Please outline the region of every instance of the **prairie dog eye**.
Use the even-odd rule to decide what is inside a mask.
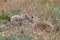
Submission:
[[[35,18],[33,16],[30,18]]]
[[[23,15],[26,17],[27,17],[27,15]]]
[[[35,16],[33,16],[30,18],[37,19],[39,18]]]

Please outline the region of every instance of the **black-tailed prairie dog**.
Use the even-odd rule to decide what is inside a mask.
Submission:
[[[24,14],[20,15],[15,15],[11,17],[10,21],[12,25],[17,26],[21,26],[21,25],[23,21],[24,20],[28,19],[27,14]]]
[[[37,28],[41,29],[45,29],[46,27],[51,28],[54,32],[54,27],[50,22],[46,21],[40,21],[38,17],[36,16],[31,16],[29,19],[32,23],[34,29],[38,29]]]

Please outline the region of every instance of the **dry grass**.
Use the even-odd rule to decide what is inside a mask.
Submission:
[[[60,30],[60,0],[0,0],[0,30],[1,32],[0,32],[0,38],[1,38],[1,40],[4,38],[5,38],[6,40],[19,40],[20,38],[21,40],[60,40],[60,31],[58,31],[58,29],[57,29],[59,27]],[[40,20],[43,20],[44,21],[45,20],[45,21],[48,21],[51,22],[55,26],[55,32],[50,32],[50,33],[44,30],[44,31],[41,32],[40,30],[39,32],[36,33],[37,32],[33,33],[33,29],[32,29],[32,26],[31,23],[29,21],[24,21],[24,23],[26,25],[22,26],[21,30],[20,29],[18,29],[19,27],[16,28],[11,25],[10,24],[8,20],[8,18],[10,18],[12,15],[15,15],[15,14],[21,14],[25,12],[26,13],[29,14],[31,17],[32,15],[38,16],[40,18]],[[15,34],[16,34],[16,39],[14,38]],[[2,25],[6,25],[5,27],[4,26],[2,27]],[[3,15],[1,20],[1,15]],[[6,13],[9,17],[6,16]],[[2,38],[1,36],[3,36]],[[4,15],[5,14],[5,16]],[[14,34],[14,33],[16,33]],[[6,36],[4,37],[4,36]],[[9,37],[7,38],[7,37]],[[4,16],[4,17],[3,16]],[[5,17],[6,16],[6,17]],[[2,28],[1,27],[2,27]],[[58,32],[57,32],[58,31]],[[10,36],[9,36],[10,35]],[[8,39],[9,38],[9,39]],[[27,39],[28,38],[28,39]]]

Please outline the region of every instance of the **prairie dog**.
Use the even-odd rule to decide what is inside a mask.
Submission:
[[[54,27],[50,22],[46,21],[39,21],[39,18],[36,16],[31,16],[29,19],[32,24],[34,28],[35,29],[40,28],[41,29],[45,29],[46,27],[51,28],[54,32]]]
[[[23,20],[24,20],[28,19],[27,14],[24,14],[20,15],[16,15],[12,16],[10,20],[11,24],[17,26],[21,26],[23,22]]]

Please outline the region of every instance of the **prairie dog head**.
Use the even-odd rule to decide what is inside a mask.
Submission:
[[[36,16],[31,16],[30,20],[32,23],[39,22],[39,18]]]
[[[20,15],[20,18],[23,20],[25,20],[29,19],[29,18],[28,14],[24,14]]]

